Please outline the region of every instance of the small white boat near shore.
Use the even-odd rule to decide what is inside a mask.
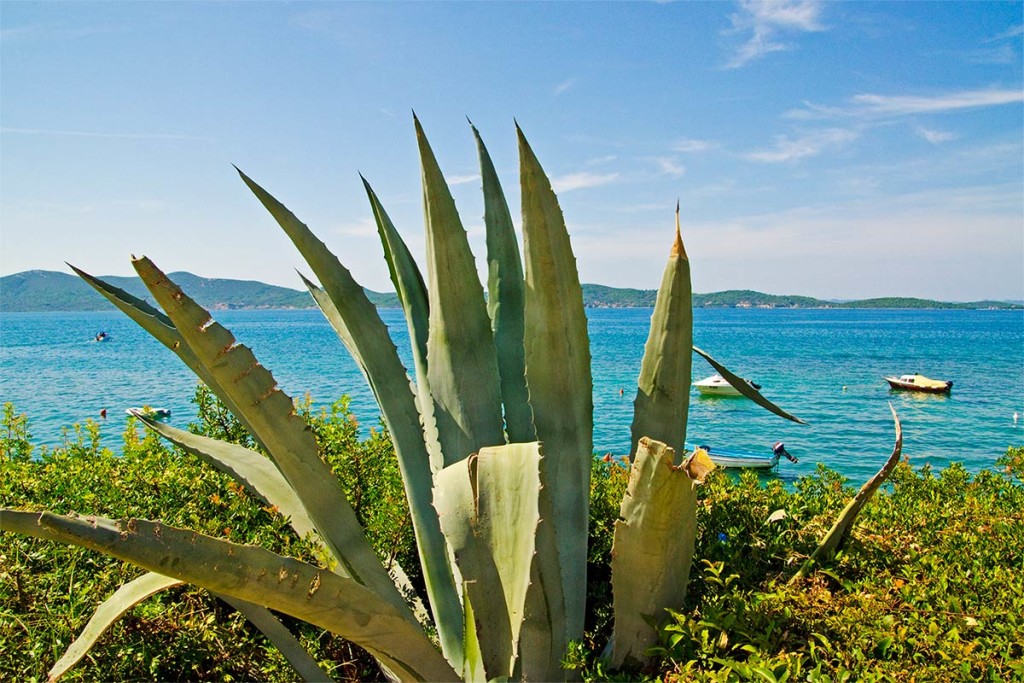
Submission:
[[[715,374],[693,384],[702,395],[713,396],[728,396],[737,397],[742,396],[739,390],[734,387],[721,375]],[[760,390],[761,386],[749,380],[743,380],[755,390]]]
[[[166,408],[154,408],[147,406],[126,409],[126,414],[137,417],[143,417],[152,420],[163,420],[168,419],[171,415],[171,410]]]
[[[686,443],[685,448],[689,453],[698,448],[702,448],[707,451],[709,456],[717,467],[728,468],[772,469],[776,468],[781,457],[785,457],[792,462],[797,463],[798,459],[787,451],[781,440],[773,445],[771,455],[734,450]]]

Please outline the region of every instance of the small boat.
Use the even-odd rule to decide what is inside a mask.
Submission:
[[[715,396],[742,396],[742,394],[723,377],[716,374],[694,383],[694,385],[702,395]],[[755,390],[760,390],[761,386],[749,380],[744,379],[745,382]]]
[[[953,384],[953,381],[937,380],[931,379],[919,374],[902,375],[898,378],[894,377],[883,377],[893,390],[901,390],[931,393],[949,393]]]
[[[728,449],[713,448],[705,445],[697,446],[687,443],[685,447],[687,451],[692,451],[699,447],[707,451],[709,456],[717,467],[728,468],[775,469],[782,455],[795,464],[799,460],[786,450],[782,441],[774,443],[771,456]]]
[[[152,420],[163,420],[168,419],[171,415],[171,410],[166,408],[153,408],[148,406],[144,406],[139,408],[129,408],[125,410],[126,414],[137,417],[143,417]]]
[[[109,340],[110,336],[104,331],[100,331],[95,337],[95,342],[105,342]]]

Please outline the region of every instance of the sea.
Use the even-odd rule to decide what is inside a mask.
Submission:
[[[687,441],[766,455],[779,440],[800,462],[782,461],[774,475],[788,482],[814,471],[819,462],[844,474],[855,486],[867,480],[892,452],[895,434],[890,405],[897,411],[904,431],[903,453],[912,465],[942,468],[955,461],[974,472],[991,467],[1009,446],[1024,446],[1024,312],[1017,310],[910,310],[764,309],[695,309],[694,342],[735,373],[761,384],[763,395],[808,424],[802,425],[783,420],[743,398],[708,398],[692,389]],[[145,405],[171,409],[170,424],[185,428],[195,417],[195,378],[175,356],[119,312],[4,313],[0,318],[0,402],[12,402],[18,412],[26,414],[35,445],[62,445],[67,427],[91,419],[99,423],[106,447],[119,448],[128,408]],[[280,387],[295,399],[309,395],[316,405],[327,405],[346,394],[363,429],[379,423],[379,414],[365,380],[322,315],[317,310],[227,310],[213,314],[272,371]],[[652,309],[588,309],[595,412],[594,450],[598,455],[627,453],[636,383]],[[891,391],[882,376],[917,373],[955,382],[949,396]],[[381,309],[407,367],[411,367],[407,330],[399,309]],[[700,357],[694,356],[694,381],[715,373]],[[108,342],[94,341],[99,331],[108,333]]]

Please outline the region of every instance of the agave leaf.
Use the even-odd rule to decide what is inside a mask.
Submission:
[[[413,388],[385,324],[363,290],[337,258],[292,212],[239,170],[241,178],[288,235],[323,284],[323,290],[303,278],[316,301],[367,379],[391,434],[409,503],[428,595],[444,652],[458,669],[462,658],[461,604],[441,531],[431,504],[432,470],[426,444],[436,442],[429,408],[423,411],[427,427],[425,435]],[[407,276],[409,302],[414,300],[414,275],[410,275],[394,256],[398,268]],[[389,242],[393,255],[406,251],[400,240]]]
[[[147,331],[165,346],[171,348],[182,340],[180,335],[169,318],[146,301],[91,275],[71,264],[66,263],[76,274]],[[190,354],[187,348],[182,352]]]
[[[902,449],[902,427],[896,411],[890,402],[889,406],[895,423],[895,445],[892,453],[877,473],[863,485],[856,495],[844,508],[829,531],[821,541],[810,557],[805,561],[790,583],[807,576],[816,564],[830,558],[845,542],[859,513],[896,466],[899,461]]]
[[[427,349],[428,382],[434,399],[434,413],[446,466],[464,459],[481,448],[504,443],[499,374],[494,343],[484,297],[467,237],[448,187],[418,120],[413,117],[420,152],[425,215],[430,328]]]
[[[542,482],[540,445],[534,442],[485,448],[463,461],[447,467],[437,475],[435,499],[443,530],[453,551],[465,583],[465,590],[472,607],[486,680],[506,679],[512,675],[517,656],[528,591],[534,571],[535,539],[540,519],[539,499]]]
[[[55,681],[70,669],[91,649],[102,634],[116,621],[133,608],[156,593],[183,584],[180,580],[151,572],[147,573],[119,587],[117,591],[99,606],[84,629],[48,673],[48,681]],[[276,617],[263,607],[227,596],[218,595],[246,616],[279,649],[303,680],[331,680]]]
[[[412,345],[413,355],[417,362],[425,364],[427,347],[429,315],[429,305],[426,285],[421,273],[407,246],[368,181],[361,177],[372,209],[391,278],[406,315]]]
[[[433,400],[430,393],[427,366],[427,346],[429,326],[429,306],[427,289],[419,269],[407,247],[368,182],[362,179],[372,208],[392,280],[403,308],[411,341],[416,375],[416,391],[423,424],[423,435],[430,458],[431,471],[435,473],[443,467],[443,459],[433,411]]]
[[[689,262],[681,238],[678,203],[677,205],[675,238],[658,292],[638,381],[638,389],[634,405],[630,457],[635,455],[640,438],[645,436],[664,443],[674,450],[678,458],[683,456],[686,431],[692,370],[692,331],[693,327],[692,290]]]
[[[101,603],[83,630],[48,672],[48,681],[55,681],[71,668],[91,649],[106,630],[126,613],[151,596],[159,592],[182,584],[181,580],[155,573],[149,572],[119,587],[111,596]]]
[[[528,442],[537,440],[526,382],[524,335],[524,309],[525,291],[523,267],[508,205],[490,156],[476,127],[471,125],[479,152],[485,209],[484,219],[485,223],[489,279],[487,305],[496,347],[506,431],[510,442]]]
[[[589,341],[581,288],[575,261],[561,209],[548,179],[517,125],[520,155],[526,292],[525,315],[526,373],[537,436],[547,452],[548,489],[552,504],[564,592],[567,636],[571,639],[582,638],[586,591],[586,570],[590,473],[593,454],[593,405]]]
[[[303,277],[303,281],[365,376],[381,410],[394,444],[417,538],[429,597],[436,615],[445,652],[457,661],[463,635],[454,614],[461,614],[455,582],[452,576],[442,535],[431,504],[432,472],[426,445],[424,431],[413,388],[385,324],[363,290],[337,258],[292,212],[239,170],[241,178],[288,235],[324,285],[323,290]],[[418,275],[406,271],[407,265],[395,256],[396,266],[403,274],[410,306],[415,300],[414,282]],[[387,242],[394,255],[409,253],[391,226],[394,239]]]
[[[730,371],[704,351],[694,345],[693,350],[701,356],[732,386],[743,395],[774,414],[800,424],[807,424],[806,422],[790,414],[766,398],[757,390],[741,378]]]
[[[246,546],[144,520],[113,520],[96,517],[77,517],[0,509],[0,530],[14,531],[85,547],[211,591],[258,604],[319,626],[360,645],[405,681],[456,681],[458,676],[418,625],[406,616],[405,611],[357,581],[256,546]]]
[[[536,550],[524,610],[524,618],[520,633],[519,657],[512,678],[528,681],[545,681],[566,680],[566,674],[561,665],[569,643],[566,628],[566,610],[561,566],[558,549],[552,503],[550,498],[546,459],[542,457],[539,463],[541,488],[538,493],[539,524],[536,531]],[[543,456],[544,450],[542,445],[539,452]]]
[[[651,622],[660,623],[666,614],[665,609],[680,609],[685,598],[694,548],[697,503],[696,488],[712,465],[705,451],[699,448],[683,466],[674,466],[676,456],[672,448],[663,443],[645,437],[640,439],[615,529],[612,553],[612,574],[614,625],[608,655],[611,666],[618,667],[628,660],[646,662],[645,650],[656,642],[657,634]]]
[[[369,587],[398,608],[405,609],[410,620],[415,621],[398,589],[380,563],[343,492],[339,483],[322,459],[314,437],[308,426],[295,412],[293,400],[278,388],[272,374],[259,364],[249,348],[237,343],[229,331],[217,323],[149,260],[141,257],[132,262],[137,272],[176,327],[196,357],[245,416],[309,514],[329,551],[345,568],[347,574]]]
[[[150,419],[140,414],[135,414],[136,418],[165,439],[229,476],[267,505],[274,507],[284,517],[289,520],[290,525],[301,539],[312,533],[319,542],[316,526],[293,489],[271,460],[260,454],[238,445],[191,433]]]
[[[166,347],[175,353],[204,384],[209,387],[242,423],[250,433],[255,434],[244,415],[233,403],[230,397],[219,387],[215,378],[200,364],[191,350],[183,341],[181,335],[167,316],[147,302],[129,293],[87,273],[68,263],[75,273]]]
[[[370,381],[379,405],[392,407],[389,411],[382,410],[393,441],[410,510],[426,587],[443,651],[456,668],[460,670],[463,657],[462,607],[456,578],[449,560],[448,551],[432,500],[433,478],[422,430],[415,429],[415,406],[410,392],[402,393],[396,383],[389,384],[387,380],[394,375],[386,371],[392,357],[398,362],[391,343],[388,347],[368,345],[364,356],[369,359],[365,375],[380,377],[380,382]],[[351,329],[331,297],[323,290],[302,278],[327,318],[340,334]]]
[[[270,642],[280,651],[297,675],[304,681],[333,681],[334,679],[325,672],[285,625],[266,608],[251,602],[215,592],[215,596],[225,601],[244,616],[265,635]]]

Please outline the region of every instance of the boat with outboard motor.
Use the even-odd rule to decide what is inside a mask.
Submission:
[[[720,375],[716,374],[694,383],[693,384],[702,395],[711,396],[726,396],[737,397],[742,396],[741,392],[729,383],[725,378]],[[749,386],[756,390],[760,390],[761,386],[749,380],[743,379]]]
[[[717,467],[728,468],[775,469],[781,457],[785,457],[792,462],[797,463],[798,459],[789,453],[782,442],[778,440],[772,447],[772,455],[767,455],[701,445],[697,446],[689,443],[685,443],[685,448],[689,453],[698,448],[704,449]]]
[[[129,408],[125,411],[129,416],[142,417],[152,420],[163,420],[168,419],[171,415],[171,410],[166,408],[155,408],[147,406],[136,408]]]

